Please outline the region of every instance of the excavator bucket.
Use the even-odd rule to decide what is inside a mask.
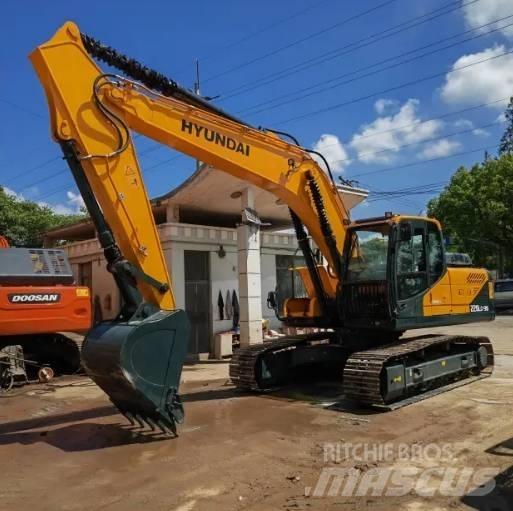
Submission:
[[[149,426],[152,430],[159,429],[168,434],[172,433],[176,436],[176,423],[183,422],[183,409],[178,392],[182,368],[187,352],[189,329],[187,314],[182,310],[160,311],[141,321],[117,322],[102,322],[88,333],[82,351],[83,364],[87,373],[93,380],[109,397],[112,402],[132,425]]]

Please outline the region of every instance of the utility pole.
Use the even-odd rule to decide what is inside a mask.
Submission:
[[[198,96],[201,96],[200,89],[200,78],[199,63],[199,59],[195,59],[195,68],[196,76],[193,88],[194,93]],[[196,171],[198,171],[201,166],[202,162],[200,160],[196,160]]]
[[[195,62],[196,79],[195,80],[193,90],[194,88],[194,93],[199,96],[201,95],[200,92],[200,82],[199,63],[199,59],[196,59]]]

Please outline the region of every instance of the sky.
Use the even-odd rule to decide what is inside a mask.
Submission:
[[[138,2],[130,0],[50,1],[3,2],[0,22],[0,185],[17,197],[47,204],[59,213],[77,212],[82,202],[57,145],[50,138],[48,111],[44,94],[27,56],[35,47],[50,38],[60,25],[70,19],[88,34],[191,88],[195,80],[195,60],[199,59],[201,94],[215,98],[214,103],[255,126],[269,127],[292,133],[302,145],[323,152],[335,174],[371,191],[368,200],[353,211],[354,218],[380,215],[385,211],[417,214],[424,211],[428,200],[439,193],[458,167],[482,161],[485,151],[494,155],[505,127],[503,113],[513,89],[513,2],[509,0],[293,0],[246,2],[231,0],[183,2],[168,1]],[[149,196],[158,196],[176,187],[194,171],[194,161],[141,136],[136,142]]]

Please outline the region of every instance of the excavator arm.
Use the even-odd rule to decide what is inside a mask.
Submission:
[[[270,130],[256,129],[211,105],[154,71],[148,69],[81,33],[75,24],[68,22],[61,27],[51,39],[34,50],[30,57],[46,93],[50,112],[52,137],[60,144],[95,226],[111,272],[121,292],[123,306],[119,317],[113,322],[101,324],[89,333],[83,351],[84,362],[89,374],[106,392],[114,403],[130,420],[175,431],[175,423],[182,419],[182,410],[177,391],[188,337],[185,313],[176,309],[172,286],[132,138],[132,130],[270,192],[289,206],[300,245],[305,255],[321,311],[326,313],[327,301],[325,290],[311,253],[305,227],[327,260],[334,278],[340,279],[342,254],[349,217],[331,175],[322,170],[309,151],[293,141],[286,141]],[[129,78],[101,71],[92,56],[124,71]]]

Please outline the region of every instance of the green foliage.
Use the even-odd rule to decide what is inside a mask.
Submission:
[[[497,255],[500,249],[505,254],[513,254],[513,154],[505,154],[496,159],[487,159],[483,163],[474,165],[471,169],[459,168],[444,191],[439,196],[428,203],[428,214],[437,218],[442,222],[445,234],[453,238],[454,244],[451,249],[467,252],[472,256],[475,263],[495,267],[497,263]]]
[[[499,155],[509,154],[513,154],[513,98],[512,96],[505,112],[505,116],[507,121],[506,129],[501,139],[499,150]]]
[[[42,246],[42,237],[45,231],[79,221],[85,218],[84,214],[70,215],[65,215],[57,214],[47,207],[41,206],[34,202],[24,200],[20,200],[8,194],[0,186],[0,234],[7,238],[11,246],[26,247],[38,247]]]

